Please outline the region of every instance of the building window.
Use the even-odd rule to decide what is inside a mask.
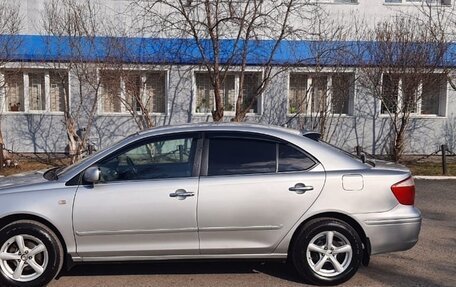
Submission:
[[[332,96],[331,107],[332,113],[337,114],[350,114],[350,103],[351,97],[354,93],[354,76],[351,74],[336,74],[332,76]]]
[[[288,112],[291,114],[316,114],[321,113],[344,114],[352,114],[351,104],[354,97],[354,73],[309,74],[301,73],[290,73],[289,84],[289,99]]]
[[[289,81],[290,81],[289,88],[289,104],[288,111],[293,114],[298,113],[306,113],[307,109],[307,105],[309,102],[307,99],[308,91],[307,86],[308,78],[306,74],[291,74]]]
[[[402,110],[407,113],[417,113],[418,107],[417,108],[419,97],[420,81],[416,79],[417,77],[413,75],[404,75],[402,78],[402,92],[403,96],[402,103]]]
[[[198,113],[209,113],[215,109],[215,98],[214,88],[211,81],[209,74],[205,73],[197,73],[196,76],[197,98],[196,111]],[[222,83],[219,91],[223,100],[224,110],[228,112],[235,111],[236,94],[235,87],[235,75],[227,75]]]
[[[422,84],[421,107],[421,114],[430,115],[436,115],[441,114],[439,111],[440,106],[444,106],[444,99],[446,95],[446,87],[447,83],[445,78],[439,75],[432,75],[427,77],[423,80]]]
[[[24,78],[22,73],[9,71],[4,73],[5,87],[6,107],[7,111],[13,112],[24,111]]]
[[[318,113],[323,113],[328,110],[327,109],[328,87],[328,77],[326,76],[316,76],[312,78],[311,91],[311,112]]]
[[[316,0],[317,3],[330,3],[347,4],[356,4],[360,2],[357,0]]]
[[[404,75],[390,74],[384,74],[382,78],[381,113],[386,114],[405,113],[410,114],[433,115],[444,115],[444,110],[446,95],[446,84],[447,86],[446,76],[441,74],[421,75],[408,74]]]
[[[398,4],[412,4],[429,5],[427,4],[436,5],[440,5],[451,6],[451,0],[385,0],[385,3],[391,4],[389,3]]]
[[[132,73],[126,75],[122,77],[122,81],[124,84],[125,89],[126,101],[128,108],[132,111],[140,112],[141,110],[141,89],[142,83],[141,74],[132,72]]]
[[[67,94],[68,90],[68,74],[65,70],[64,72],[49,72],[50,78],[50,112],[63,112],[65,109],[65,98]]]
[[[165,98],[166,90],[166,73],[160,72],[143,73],[136,71],[121,73],[113,71],[104,71],[101,73],[102,95],[102,111],[106,113],[120,113],[126,110],[132,112],[157,113],[164,113],[166,108],[166,102]]]
[[[121,77],[125,87],[126,100],[130,104],[131,110],[139,112],[143,111],[149,113],[164,113],[166,108],[165,99],[165,92],[166,88],[165,73],[149,73],[143,74],[135,72],[131,72]]]
[[[387,74],[383,74],[382,91],[383,89],[382,98],[381,113],[385,114],[388,113],[395,113],[397,108],[398,100],[397,102],[397,97],[399,89],[399,78],[397,75]]]
[[[146,107],[148,111],[155,113],[165,113],[166,106],[165,95],[166,91],[166,87],[165,73],[160,73],[148,73],[145,75],[145,79],[143,97],[143,102]]]
[[[29,85],[29,110],[34,111],[43,111],[46,109],[45,96],[45,74],[40,72],[40,73],[28,73]]]
[[[101,95],[102,111],[106,113],[121,113],[121,88],[120,73],[113,71],[102,71],[100,77],[101,87],[101,91],[102,89]]]
[[[68,71],[57,71],[32,70],[24,73],[16,71],[7,71],[3,73],[5,82],[4,85],[5,101],[6,105],[5,110],[11,112],[27,111],[38,112],[43,112],[47,111],[54,112],[64,112],[65,96],[69,87],[68,76]]]
[[[212,82],[208,73],[195,73],[196,83],[196,113],[209,113],[215,109],[215,96],[214,89]],[[249,113],[259,113],[258,89],[260,86],[261,74],[257,72],[244,73],[244,78],[242,86],[243,100],[242,105],[242,109],[246,110],[247,108]],[[224,110],[226,112],[234,112],[236,108],[237,97],[239,93],[240,73],[232,73],[227,75],[221,84],[220,93],[223,100]]]
[[[244,73],[244,80],[242,88],[243,90],[243,109],[248,109],[250,113],[259,113],[259,104],[258,99],[259,89],[261,84],[261,80],[260,73]]]

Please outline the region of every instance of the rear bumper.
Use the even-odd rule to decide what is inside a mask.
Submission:
[[[387,212],[363,214],[357,214],[356,217],[362,224],[368,238],[369,238],[371,245],[371,254],[375,254],[406,250],[411,248],[417,243],[419,234],[421,227],[421,214],[419,210],[412,206],[399,205]]]

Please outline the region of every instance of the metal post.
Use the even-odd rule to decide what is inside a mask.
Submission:
[[[448,168],[447,164],[446,151],[448,150],[447,145],[443,144],[442,146],[441,144],[442,160],[442,169],[443,175],[448,175]]]
[[[356,152],[357,156],[360,156],[363,152],[363,150],[362,146],[358,146],[360,145],[356,146]]]
[[[0,169],[4,168],[3,167],[4,158],[3,157],[4,145],[0,143]]]

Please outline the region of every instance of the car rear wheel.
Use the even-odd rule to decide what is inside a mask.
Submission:
[[[358,234],[351,226],[344,222],[336,219],[324,218],[309,221],[301,230],[292,248],[291,255],[293,264],[298,272],[304,279],[310,283],[320,285],[335,285],[340,284],[348,280],[355,274],[359,267],[362,259],[362,243]]]
[[[0,231],[0,286],[14,286],[23,287],[46,286],[57,275],[61,268],[63,263],[63,248],[58,238],[53,231],[44,225],[35,221],[21,220],[12,223],[4,227]]]

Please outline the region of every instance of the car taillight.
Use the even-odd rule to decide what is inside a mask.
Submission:
[[[404,205],[414,205],[415,195],[415,186],[413,178],[411,176],[406,179],[391,186],[391,189],[396,198],[399,202],[400,203]]]

